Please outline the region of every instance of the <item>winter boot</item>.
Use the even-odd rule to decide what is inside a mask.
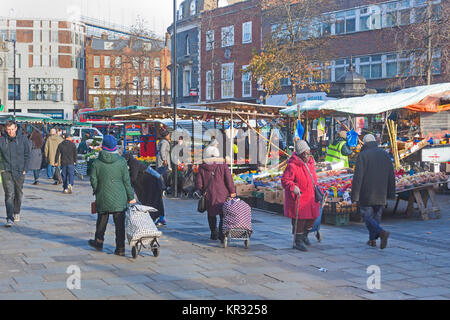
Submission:
[[[309,231],[306,231],[303,237],[303,242],[306,244],[304,245],[311,246],[311,243],[308,238]]]
[[[125,248],[116,248],[114,254],[120,256],[125,256]]]
[[[380,236],[379,234],[381,240],[380,249],[382,249],[386,248],[387,244],[388,238],[390,234],[388,231],[383,230],[383,231],[380,232]]]
[[[98,250],[98,251],[102,251],[103,249],[103,241],[97,240],[89,240],[88,243],[90,246]]]
[[[210,239],[216,241],[214,240],[218,240],[219,237],[217,229],[212,231],[211,230],[211,234]]]
[[[296,234],[295,237],[295,244],[294,248],[298,250],[306,252],[308,250],[304,244],[304,234]]]

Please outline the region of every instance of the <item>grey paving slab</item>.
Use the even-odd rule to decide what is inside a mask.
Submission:
[[[0,299],[12,298],[35,299],[109,299],[114,300],[137,299],[231,299],[235,300],[266,299],[450,299],[449,285],[450,277],[450,205],[448,198],[438,195],[438,202],[444,203],[442,220],[421,221],[410,219],[383,219],[382,225],[392,233],[387,249],[366,247],[367,231],[363,223],[352,223],[346,227],[322,226],[323,242],[318,244],[312,234],[310,238],[312,243],[309,252],[300,252],[291,248],[292,238],[289,219],[279,215],[253,210],[254,232],[249,250],[244,249],[241,242],[235,241],[225,250],[218,242],[210,241],[206,216],[186,214],[195,212],[196,201],[164,199],[169,225],[163,229],[160,257],[156,258],[147,250],[136,260],[131,258],[130,248],[126,247],[126,258],[113,255],[115,237],[112,219],[106,231],[104,252],[98,252],[87,246],[87,240],[94,237],[96,217],[90,214],[88,205],[93,199],[89,181],[77,181],[74,195],[67,197],[45,181],[36,188],[28,175],[25,185],[21,224],[0,234]],[[66,289],[67,267],[72,264],[78,265],[81,270],[81,290]],[[366,270],[369,265],[378,265],[381,269],[381,290],[368,290],[366,284],[368,275]],[[321,267],[327,268],[328,272],[318,272]],[[82,207],[73,203],[87,204]]]

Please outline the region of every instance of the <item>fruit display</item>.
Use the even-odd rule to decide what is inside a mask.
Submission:
[[[417,187],[424,185],[448,181],[448,176],[443,172],[436,173],[430,172],[423,172],[408,176],[406,175],[400,176],[396,176],[396,189],[401,190],[410,188]]]
[[[328,192],[331,196],[336,197],[342,197],[345,192],[351,192],[353,173],[352,169],[344,169],[340,170],[335,170],[318,173],[318,184],[323,193]]]

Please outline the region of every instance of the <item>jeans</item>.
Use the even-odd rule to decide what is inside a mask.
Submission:
[[[67,166],[61,166],[61,171],[63,182],[63,189],[65,190],[67,189],[69,184],[72,186],[74,185],[74,165],[69,165]]]
[[[208,221],[211,232],[218,231],[219,237],[220,240],[224,239],[223,230],[223,214],[221,214],[219,215],[220,219],[219,224],[219,228],[217,231],[217,216],[212,216],[208,215]]]
[[[42,170],[38,169],[40,170],[33,170],[33,173],[35,182],[37,182],[39,180],[40,172]]]
[[[113,215],[113,218],[115,226],[116,245],[116,249],[125,249],[125,210],[124,212],[114,213],[104,213],[98,214],[96,226],[95,240],[102,242],[104,241],[104,237],[109,218],[109,215]]]
[[[14,177],[10,172],[4,172],[0,175],[2,175],[2,182],[5,194],[5,202],[7,214],[7,219],[14,221],[14,214],[20,214],[21,204],[22,199],[23,195],[23,185],[25,178],[23,174],[18,177]]]
[[[55,171],[56,166],[55,168],[55,166],[51,166],[49,163],[47,166],[47,175],[49,179],[52,179],[54,175]]]
[[[379,236],[380,232],[384,230],[380,226],[383,207],[384,206],[373,206],[365,207],[361,206],[360,209],[360,213],[369,231],[369,239],[372,240],[376,240]]]

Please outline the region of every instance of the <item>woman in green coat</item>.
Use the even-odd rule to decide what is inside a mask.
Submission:
[[[104,236],[109,219],[109,215],[113,215],[116,237],[116,247],[115,254],[121,256],[125,256],[125,212],[129,204],[136,203],[131,183],[126,161],[117,152],[117,140],[112,136],[106,135],[103,140],[102,149],[98,158],[93,162],[90,181],[96,200],[96,209],[98,214],[96,226],[95,240],[89,240],[89,245],[100,251],[103,249]]]

